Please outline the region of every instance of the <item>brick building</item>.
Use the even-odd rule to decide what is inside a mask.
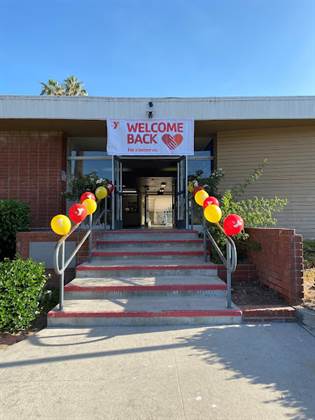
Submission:
[[[315,227],[313,215],[315,202],[315,167],[313,155],[315,151],[315,99],[311,97],[210,98],[109,98],[87,97],[31,97],[1,96],[0,104],[0,198],[20,199],[30,204],[33,228],[47,229],[52,215],[66,211],[66,203],[62,194],[67,189],[67,180],[94,172],[100,177],[112,179],[119,188],[112,205],[113,214],[112,227],[128,227],[161,225],[186,226],[190,223],[187,216],[186,179],[200,168],[207,177],[214,168],[222,168],[225,173],[221,188],[227,188],[241,181],[267,157],[268,161],[263,177],[248,189],[247,196],[260,196],[269,197],[277,195],[288,199],[288,206],[279,216],[279,226],[293,228],[306,237],[315,238]],[[166,118],[172,120],[192,120],[194,130],[194,154],[182,157],[175,151],[166,155],[149,156],[108,155],[107,150],[107,131],[106,122],[110,119],[120,119],[152,121]]]

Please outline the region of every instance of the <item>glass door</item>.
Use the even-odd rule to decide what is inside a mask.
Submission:
[[[112,177],[115,186],[114,195],[112,202],[112,229],[121,229],[123,226],[123,194],[122,171],[122,162],[120,158],[116,156],[113,156],[112,169],[113,172]]]
[[[177,177],[175,197],[175,226],[178,228],[182,228],[188,229],[188,206],[187,183],[187,156],[183,156],[177,160]]]

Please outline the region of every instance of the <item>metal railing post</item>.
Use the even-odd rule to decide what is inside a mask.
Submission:
[[[227,308],[231,308],[232,304],[231,289],[231,279],[232,275],[231,266],[231,262],[232,254],[231,245],[228,240],[226,244],[226,256],[227,266],[226,264],[227,272]]]
[[[88,223],[89,229],[84,235],[75,249],[71,254],[65,262],[65,243],[67,238],[76,230],[77,230],[81,223],[77,224],[73,226],[69,233],[63,236],[57,243],[55,248],[54,257],[54,267],[55,271],[60,277],[59,307],[59,310],[62,311],[64,306],[64,275],[65,271],[85,241],[89,238],[88,249],[89,257],[91,257],[92,249],[92,242],[93,238],[92,234],[93,222],[93,216],[90,214]],[[61,263],[60,260],[60,250],[61,252]]]
[[[107,230],[107,218],[108,214],[107,216],[108,208],[108,199],[106,196],[105,201],[105,216],[104,218],[105,230]]]
[[[191,212],[190,217],[191,215],[191,230],[193,230],[194,222],[194,204],[192,198],[190,201],[190,206]]]
[[[204,218],[202,218],[202,222],[203,236],[203,241],[204,253],[204,257],[206,263],[207,261],[207,257],[206,240],[206,233],[205,222]]]
[[[88,244],[88,253],[89,259],[91,259],[92,249],[93,236],[93,232],[92,227],[93,219],[92,215],[89,215],[89,228],[90,232]]]
[[[62,271],[60,275],[60,293],[59,310],[62,311],[64,306],[64,277],[65,253],[65,243],[63,240],[61,247],[61,261]]]

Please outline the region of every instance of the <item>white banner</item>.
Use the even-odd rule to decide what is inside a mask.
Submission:
[[[107,142],[107,153],[110,155],[163,155],[194,155],[194,120],[170,120],[166,119],[132,120],[109,119],[107,122],[107,131],[108,135]]]

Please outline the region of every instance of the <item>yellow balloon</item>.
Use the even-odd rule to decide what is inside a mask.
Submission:
[[[89,198],[85,200],[82,203],[85,207],[87,211],[87,215],[91,215],[92,214],[96,211],[97,207],[95,200]]]
[[[65,235],[69,233],[71,229],[71,223],[70,219],[66,216],[61,214],[58,214],[51,219],[51,228],[56,234],[61,235]]]
[[[100,200],[101,200],[107,197],[108,193],[107,189],[103,186],[98,187],[95,191],[95,195],[99,201]]]
[[[203,206],[203,203],[206,198],[209,197],[208,193],[204,190],[198,190],[194,197],[196,202],[199,206]]]
[[[219,206],[215,205],[208,205],[204,210],[204,216],[206,219],[208,221],[212,223],[218,223],[220,220],[222,216],[222,212]]]

